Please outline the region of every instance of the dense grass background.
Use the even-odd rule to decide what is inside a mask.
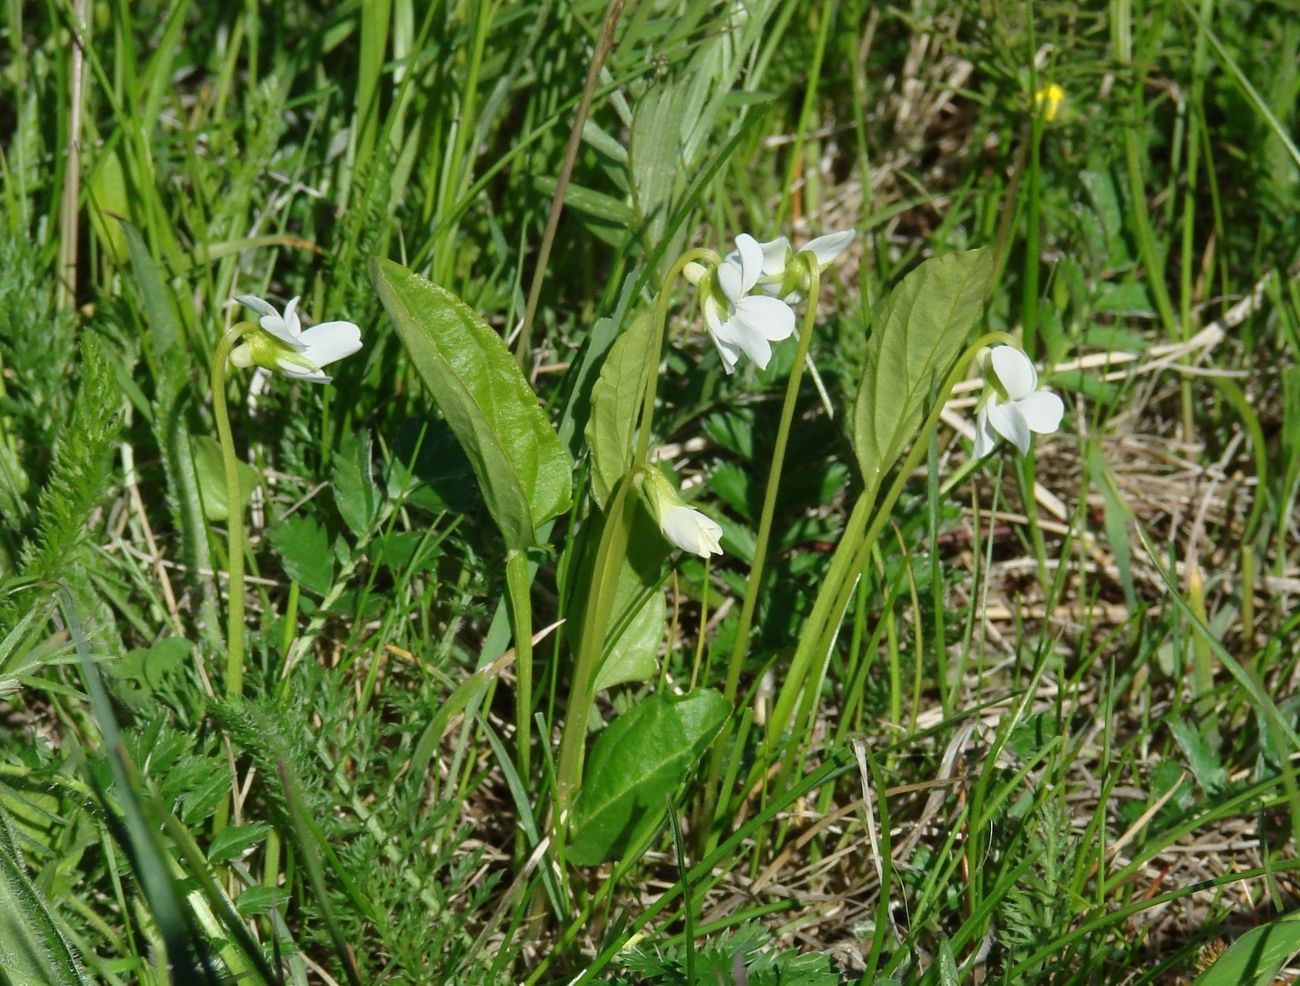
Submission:
[[[9,1],[0,31],[0,793],[6,914],[73,948],[90,981],[563,982],[581,974],[652,982],[801,982],[1173,982],[1207,965],[1228,940],[1295,907],[1300,800],[1294,770],[1300,578],[1300,154],[1296,151],[1300,16],[1294,4],[1162,0],[1092,4],[628,3],[596,86],[553,249],[540,273],[536,259],[606,7],[585,2],[226,4]],[[393,257],[461,296],[513,342],[536,277],[542,281],[523,366],[582,471],[589,361],[684,248],[853,227],[861,235],[828,276],[812,354],[834,418],[806,378],[741,695],[756,714],[771,703],[858,483],[846,434],[873,307],[921,257],[988,244],[998,257],[987,327],[1017,332],[1068,405],[1065,428],[1026,462],[1005,454],[973,465],[956,400],[857,587],[812,713],[780,755],[786,783],[727,790],[713,827],[689,785],[648,851],[619,865],[575,870],[560,902],[536,843],[551,793],[550,742],[537,745],[530,777],[514,773],[510,670],[434,749],[419,740],[458,684],[510,648],[501,546],[465,459],[421,388],[369,281],[368,258]],[[711,568],[677,555],[663,570],[672,621],[655,680],[611,691],[598,707],[606,722],[645,692],[721,682],[747,572],[792,345],[767,370],[724,377],[692,307],[680,304],[671,324],[656,438],[668,467],[724,525],[726,556]],[[247,702],[223,702],[223,498],[207,373],[237,293],[302,299],[309,316],[361,324],[366,347],[319,389],[237,372],[229,389],[238,446],[252,468]],[[536,558],[535,626],[573,615],[595,507],[583,494]],[[537,736],[558,737],[573,647],[566,627],[536,645]],[[1054,82],[1065,94],[1055,120],[1033,112],[1034,93]],[[741,733],[735,763],[758,755]]]

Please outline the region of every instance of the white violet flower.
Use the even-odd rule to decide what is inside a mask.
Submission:
[[[1012,442],[1022,454],[1028,454],[1031,432],[1046,434],[1056,431],[1062,418],[1064,409],[1062,399],[1053,392],[1037,389],[1038,377],[1033,363],[1023,352],[1012,346],[1003,345],[992,348],[989,358],[992,388],[978,410],[974,454],[978,460],[992,451],[1000,436]]]
[[[848,246],[856,236],[856,231],[851,229],[835,232],[814,238],[798,251],[794,250],[788,238],[783,236],[758,244],[762,254],[762,273],[756,286],[765,293],[782,298],[788,303],[798,299],[801,291],[808,288],[808,261],[805,259],[796,264],[794,260],[806,254],[811,254],[820,270],[825,270]],[[739,253],[733,250],[723,261],[739,265]]]
[[[771,342],[784,340],[794,334],[795,316],[790,306],[778,298],[750,293],[763,273],[764,253],[757,241],[747,233],[737,237],[735,259],[723,259],[714,272],[717,287],[722,294],[720,299],[714,291],[706,291],[702,306],[708,329],[728,374],[733,373],[741,352],[747,355],[761,370],[767,367],[771,357]]]
[[[331,378],[322,372],[322,368],[358,351],[362,346],[359,327],[350,321],[328,321],[303,330],[297,312],[298,297],[292,298],[281,313],[265,300],[254,296],[242,295],[234,299],[258,314],[261,331],[252,333],[231,353],[231,362],[240,367],[256,365],[282,373],[292,378],[318,383],[328,383]]]
[[[679,504],[665,507],[660,516],[661,531],[670,542],[685,551],[704,557],[723,553],[719,542],[723,532],[717,523],[698,510]]]
[[[642,473],[639,481],[641,490],[664,537],[676,547],[704,558],[723,553],[720,544],[723,529],[705,514],[686,505],[674,487],[657,469],[651,468]]]

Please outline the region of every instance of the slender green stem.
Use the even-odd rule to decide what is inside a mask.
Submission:
[[[798,349],[788,380],[764,497],[756,543],[735,639],[729,660],[725,682],[724,697],[733,705],[737,694],[740,675],[759,594],[791,426],[803,372],[816,319],[816,307],[819,289],[819,270],[814,262],[811,266],[811,278]]]
[[[532,617],[527,556],[524,551],[513,549],[507,555],[506,568],[509,608],[515,645],[515,663],[517,679],[516,700],[516,760],[520,777],[526,784],[530,775],[531,712],[532,698]]]
[[[754,552],[733,646],[728,661],[723,696],[734,707],[764,572],[766,557],[794,411],[815,324],[820,282],[820,272],[817,262],[809,263],[810,283],[798,348],[788,380],[766,486]],[[714,741],[706,775],[703,818],[707,823],[712,820],[724,754],[731,731],[724,727]]]
[[[226,694],[228,698],[241,698],[244,666],[244,554],[245,534],[242,501],[239,488],[237,467],[238,463],[230,425],[225,390],[227,361],[234,346],[244,334],[254,328],[251,323],[239,323],[228,331],[217,345],[212,364],[211,379],[213,410],[222,454],[226,484],[227,516],[227,552],[228,586]]]
[[[640,420],[634,463],[643,463],[648,456],[658,381],[658,366],[666,333],[667,317],[673,285],[688,263],[702,260],[710,263],[716,268],[721,258],[713,251],[703,248],[697,248],[684,252],[674,264],[665,278],[656,299],[654,308],[655,328],[653,347],[647,365],[646,386]]]
[[[1031,359],[1038,355],[1039,274],[1040,270],[1040,206],[1041,188],[1040,151],[1043,131],[1042,114],[1035,109],[1029,132],[1030,141],[1027,191],[1027,211],[1025,237],[1025,263],[1023,273],[1022,318],[1024,351]]]
[[[555,810],[552,816],[552,842],[555,858],[563,875],[564,869],[565,832],[573,802],[580,787],[588,719],[594,695],[594,687],[603,651],[604,638],[614,600],[617,569],[626,553],[628,533],[624,507],[629,492],[641,467],[637,465],[620,483],[610,503],[592,571],[591,581],[556,764]]]
[[[610,503],[592,571],[592,576],[556,765],[555,809],[552,819],[552,835],[555,858],[562,872],[564,864],[565,831],[573,801],[580,786],[587,725],[608,622],[612,611],[617,571],[626,553],[629,530],[624,504],[648,456],[658,379],[657,370],[664,339],[672,287],[687,264],[698,259],[719,263],[718,254],[706,249],[693,249],[681,255],[665,277],[654,306],[655,329],[653,348],[647,364],[646,388],[641,412],[634,465],[618,487]]]
[[[855,505],[801,637],[786,680],[767,725],[766,752],[769,756],[786,729],[817,657],[827,654],[839,620],[847,605],[857,574],[862,571],[869,553],[910,476],[928,450],[928,437],[937,426],[942,409],[953,388],[965,375],[971,362],[982,349],[997,343],[1014,343],[1006,333],[996,332],[984,335],[968,348],[945,379],[930,413],[923,424],[907,458],[897,471],[895,479],[878,510],[874,509],[880,485],[879,480],[866,490]],[[769,757],[762,757],[754,767],[761,770]],[[867,522],[874,510],[874,518],[869,528]]]

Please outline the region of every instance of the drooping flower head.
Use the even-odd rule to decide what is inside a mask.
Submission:
[[[1042,434],[1054,432],[1059,426],[1064,410],[1062,399],[1053,392],[1038,389],[1037,372],[1031,360],[1016,347],[1001,345],[991,349],[986,367],[988,387],[978,409],[974,456],[980,459],[994,449],[1000,436],[1012,442],[1022,454],[1028,454],[1031,432]]]
[[[260,331],[251,331],[231,354],[231,362],[240,367],[257,365],[293,378],[316,383],[328,383],[331,378],[322,372],[322,368],[358,351],[362,346],[359,327],[350,321],[327,321],[303,330],[297,312],[299,297],[291,299],[282,313],[265,300],[254,296],[240,295],[235,300],[257,313]]]
[[[641,474],[641,490],[664,537],[676,547],[704,558],[723,553],[720,544],[723,529],[705,514],[686,505],[670,482],[654,467]]]
[[[816,238],[796,253],[785,236],[761,243],[745,232],[735,238],[736,249],[721,260],[712,270],[700,263],[690,263],[683,269],[686,279],[700,290],[700,304],[712,340],[720,355],[725,372],[733,373],[741,354],[747,355],[761,369],[765,369],[771,359],[771,344],[794,335],[796,318],[790,303],[809,290],[813,266],[820,270],[829,265],[849,244],[857,233],[848,229]]]
[[[784,340],[794,333],[795,314],[786,302],[768,295],[751,293],[763,274],[764,254],[758,242],[747,233],[736,237],[736,252],[717,265],[711,280],[703,283],[702,307],[708,329],[727,373],[733,373],[741,352],[748,356],[761,370],[767,367],[771,357],[771,342]]]
[[[793,249],[788,238],[783,236],[758,244],[762,254],[762,275],[759,281],[759,289],[789,301],[809,289],[810,265],[814,260],[820,270],[825,270],[852,243],[857,231],[850,229],[835,232],[814,238],[797,251]],[[738,253],[734,252],[724,260],[733,262]]]

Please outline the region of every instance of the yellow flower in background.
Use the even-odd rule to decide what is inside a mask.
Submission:
[[[1034,100],[1035,109],[1042,114],[1045,123],[1052,123],[1056,118],[1065,99],[1065,93],[1062,87],[1053,81],[1042,87],[1035,93]]]

